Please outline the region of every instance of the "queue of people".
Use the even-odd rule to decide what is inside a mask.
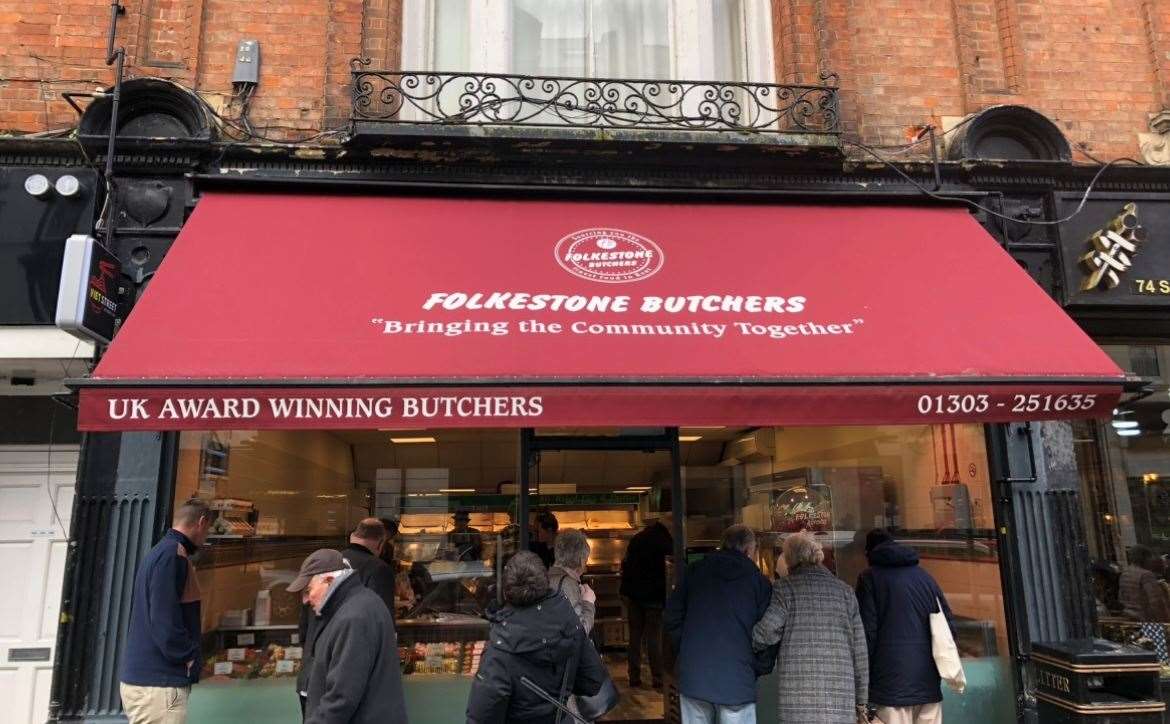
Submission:
[[[673,547],[668,518],[653,521],[632,539],[623,562],[621,592],[630,613],[630,686],[641,685],[641,643],[647,644],[653,686],[661,686],[662,664],[656,627],[662,624],[674,648],[683,724],[755,724],[756,680],[775,669],[780,724],[855,724],[876,719],[885,724],[941,724],[942,691],[932,652],[931,615],[940,610],[950,620],[950,609],[935,580],[919,566],[917,554],[882,530],[871,531],[865,540],[866,567],[853,590],[823,566],[824,551],[814,536],[803,532],[787,536],[782,547],[786,574],[770,583],[755,564],[756,538],[751,529],[737,524],[724,532],[719,550],[688,566],[679,586],[667,597],[665,562]],[[585,534],[571,529],[545,538],[553,554],[550,567],[533,551],[519,551],[503,566],[501,606],[489,610],[490,634],[467,704],[467,724],[591,722],[616,705],[617,690],[589,635],[595,619],[595,593],[581,581],[591,551]],[[385,551],[392,541],[386,522],[371,517],[358,523],[345,550],[319,549],[306,558],[288,590],[303,597],[304,665],[296,686],[307,724],[407,723],[394,614],[396,577]],[[147,555],[135,575],[127,645],[120,674],[122,699],[130,724],[181,724],[186,721],[187,697],[201,670],[200,593],[191,558],[206,541],[213,515],[205,502],[193,498],[177,509],[173,527]],[[474,533],[464,528],[461,543],[474,546]]]
[[[782,724],[853,724],[869,720],[892,724],[940,724],[942,693],[932,650],[931,614],[941,610],[950,619],[950,610],[937,583],[918,564],[917,554],[882,530],[871,531],[866,540],[867,567],[854,590],[823,566],[824,550],[814,536],[801,532],[785,537],[782,556],[787,573],[770,584],[752,561],[757,544],[752,530],[736,525],[724,532],[720,549],[689,566],[681,584],[670,594],[665,617],[666,630],[676,649],[683,724],[753,724],[756,720],[756,678],[776,669],[778,720]]]

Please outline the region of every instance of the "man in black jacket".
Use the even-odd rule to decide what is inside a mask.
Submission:
[[[743,525],[733,525],[723,533],[721,547],[688,567],[682,582],[669,596],[664,617],[664,627],[678,653],[677,664],[682,724],[756,724],[756,678],[772,669],[778,649],[772,646],[759,656],[753,654],[752,639],[753,627],[763,616],[771,600],[772,586],[753,561],[757,541],[751,529]]]
[[[317,620],[312,640],[307,643],[304,662],[307,673],[305,720],[308,724],[407,724],[397,646],[397,638],[392,617],[378,596],[362,585],[354,570],[348,567],[338,551],[322,548],[310,555],[302,565],[299,575],[287,589],[292,593],[303,591],[303,600],[310,605]]]
[[[916,550],[897,543],[889,532],[876,528],[866,536],[866,555],[871,566],[860,574],[856,590],[870,658],[869,702],[877,706],[879,719],[886,724],[938,724],[942,717],[940,677],[933,659],[929,615],[941,609],[950,621],[952,617],[946,598],[933,578],[920,566]]]
[[[661,518],[652,521],[631,539],[621,566],[620,594],[626,607],[629,629],[628,668],[630,687],[641,687],[641,652],[643,639],[645,639],[654,689],[662,687],[661,637],[662,613],[666,596],[665,558],[673,553],[673,539],[668,528],[670,517],[664,514]]]
[[[366,518],[361,521],[351,535],[349,545],[341,551],[343,558],[355,570],[355,574],[364,586],[374,592],[385,604],[393,616],[395,601],[395,575],[388,564],[378,557],[386,537],[386,531],[381,521],[376,518]]]

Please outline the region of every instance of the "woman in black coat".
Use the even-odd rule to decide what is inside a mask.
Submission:
[[[567,599],[549,588],[546,569],[538,556],[523,550],[515,554],[505,567],[503,578],[505,606],[494,615],[488,643],[473,681],[467,711],[467,724],[507,724],[511,722],[530,724],[553,724],[567,718],[554,706],[520,682],[525,676],[554,698],[564,702],[570,694],[592,696],[599,692],[608,675],[598,653],[587,636],[576,613]]]

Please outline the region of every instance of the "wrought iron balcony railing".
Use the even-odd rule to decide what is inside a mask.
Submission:
[[[822,76],[823,85],[788,85],[736,82],[558,77],[484,73],[393,71],[370,70],[366,61],[357,60],[352,71],[352,122],[359,124],[404,124],[565,127],[596,129],[626,129],[767,134],[836,134],[840,132],[836,75]]]

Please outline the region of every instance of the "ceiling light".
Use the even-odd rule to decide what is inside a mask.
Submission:
[[[681,429],[692,430],[719,430],[726,429],[726,426],[685,426]]]
[[[1131,436],[1136,436],[1141,435],[1141,429],[1119,429],[1115,431],[1117,435],[1126,437]]]
[[[413,444],[436,443],[436,438],[429,436],[421,436],[419,437],[391,437],[390,439],[392,443],[399,444]]]
[[[477,493],[476,489],[468,488],[440,488],[439,491],[441,493]]]
[[[684,436],[679,436],[679,442],[692,442],[700,440],[703,437],[700,435],[688,435]]]
[[[628,490],[643,491],[647,491],[652,489],[652,486],[636,485],[631,485],[624,488]]]
[[[1119,429],[1128,429],[1137,428],[1141,425],[1138,421],[1128,420],[1113,420],[1111,423],[1114,428]]]

